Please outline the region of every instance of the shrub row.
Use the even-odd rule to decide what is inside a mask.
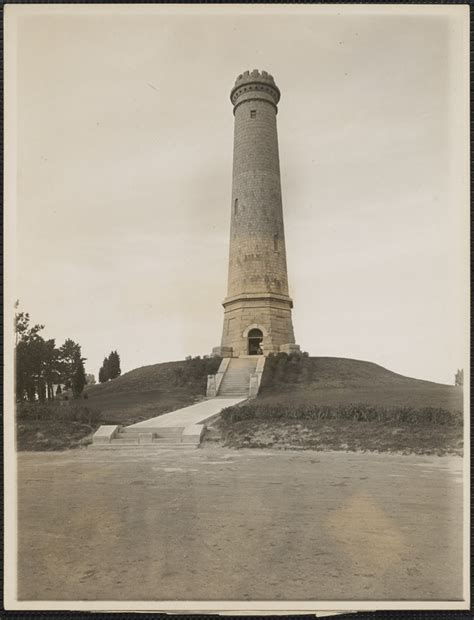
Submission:
[[[60,404],[56,402],[50,403],[33,403],[25,402],[17,405],[17,416],[18,420],[50,421],[53,420],[67,422],[67,421],[85,423],[91,425],[98,423],[100,415],[99,411],[91,407],[71,401]]]
[[[397,406],[383,407],[365,404],[333,405],[329,406],[317,405],[297,405],[293,406],[272,404],[249,403],[241,406],[230,407],[223,410],[221,416],[224,423],[230,424],[243,421],[296,420],[323,420],[370,421],[385,422],[389,424],[429,425],[462,426],[463,418],[461,411],[450,411],[442,408]]]
[[[207,381],[207,375],[216,373],[221,362],[221,358],[213,357],[206,357],[201,359],[199,356],[195,358],[187,358],[184,364],[178,365],[172,369],[172,381],[174,386],[182,387],[188,385],[197,385],[205,392]]]
[[[261,390],[263,392],[268,389],[282,384],[289,383],[293,384],[296,383],[309,381],[312,377],[314,371],[313,366],[313,362],[307,352],[294,352],[290,354],[281,352],[276,354],[272,354],[267,357],[262,377]]]

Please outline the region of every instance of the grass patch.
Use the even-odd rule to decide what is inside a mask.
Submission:
[[[335,406],[359,403],[377,406],[413,407],[417,408],[428,407],[441,408],[453,411],[463,411],[463,394],[461,388],[412,378],[397,374],[371,362],[343,358],[313,357],[297,354],[288,355],[281,353],[275,356],[268,357],[265,364],[260,391],[256,402],[269,404],[304,405],[312,406],[313,404]]]
[[[98,427],[76,422],[47,421],[41,422],[28,421],[26,422],[19,422],[17,426],[17,451],[55,451],[64,450],[86,446],[92,441],[92,435]]]
[[[79,400],[69,402],[57,403],[23,403],[17,406],[17,429],[16,438],[17,450],[22,451],[28,450],[35,451],[62,450],[84,446],[91,442],[91,437],[100,424],[100,412]]]
[[[336,405],[310,405],[293,401],[292,405],[260,403],[257,399],[241,406],[226,408],[221,414],[218,426],[224,445],[231,447],[330,450],[361,450],[443,455],[448,453],[462,454],[463,434],[462,412],[430,407],[375,406],[364,404]]]
[[[332,450],[359,450],[405,452],[424,454],[462,454],[463,434],[463,394],[461,388],[402,376],[371,362],[342,358],[309,357],[299,354],[279,354],[266,359],[259,397],[242,405],[223,411],[214,431],[227,446],[239,448],[244,447]]]
[[[395,424],[388,425],[384,422],[376,421],[371,422],[361,421],[353,422],[335,419],[329,422],[322,420],[280,421],[276,423],[268,421],[246,421],[236,423],[230,428],[220,422],[224,446],[235,448],[307,449],[323,451],[328,450],[389,452],[442,455],[449,454],[463,455],[463,441],[462,428],[458,427],[434,426],[430,427]]]

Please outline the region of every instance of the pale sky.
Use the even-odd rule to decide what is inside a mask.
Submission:
[[[469,217],[467,198],[467,55],[468,13],[465,7],[376,7],[240,6],[169,7],[67,6],[48,14],[45,6],[22,6],[16,15],[17,147],[16,226],[14,295],[35,322],[45,323],[44,337],[55,337],[59,346],[68,336],[81,344],[87,371],[97,375],[104,356],[114,349],[120,353],[123,372],[145,365],[208,353],[220,343],[226,287],[231,198],[233,118],[229,94],[238,73],[256,68],[272,73],[281,91],[278,125],[290,292],[294,302],[293,320],[297,344],[314,356],[336,356],[369,360],[406,375],[449,383],[467,356]]]

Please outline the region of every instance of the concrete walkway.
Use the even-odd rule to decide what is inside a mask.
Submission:
[[[216,415],[223,409],[237,404],[247,399],[247,396],[235,398],[214,398],[202,401],[196,404],[128,426],[129,429],[144,429],[174,427],[186,427],[195,424],[200,424]]]

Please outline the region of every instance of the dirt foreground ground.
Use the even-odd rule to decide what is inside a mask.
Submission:
[[[458,457],[437,457],[337,452],[204,449],[189,451],[109,451],[75,450],[58,453],[19,453],[19,520],[18,599],[24,600],[457,600],[462,599],[462,459]]]

